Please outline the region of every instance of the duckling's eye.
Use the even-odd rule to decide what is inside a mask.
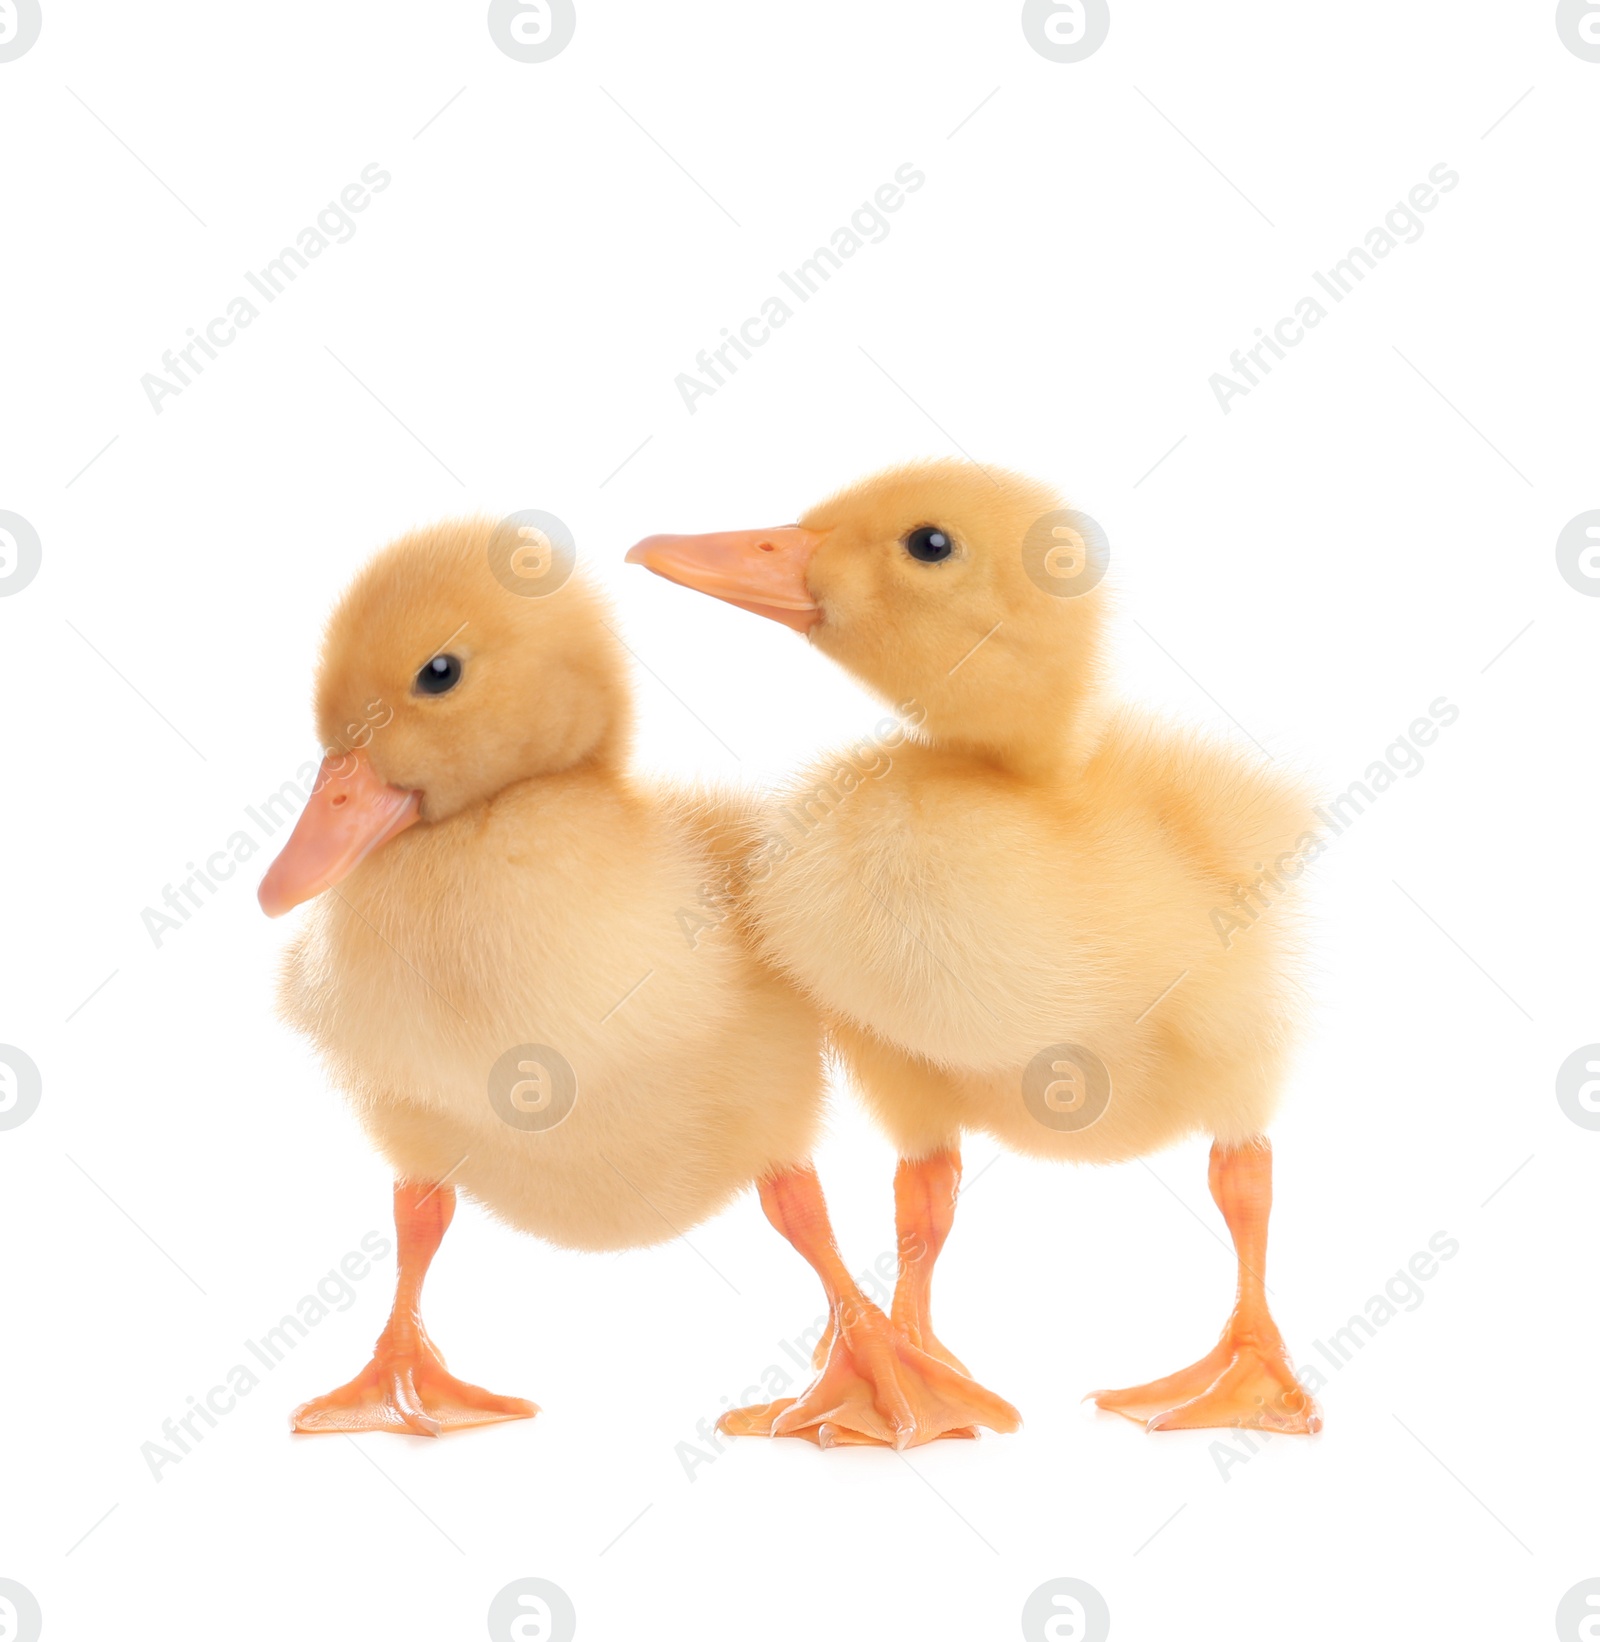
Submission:
[[[415,680],[415,688],[418,693],[429,695],[440,695],[449,691],[459,682],[462,672],[462,664],[455,655],[442,654],[434,657],[419,670]]]
[[[905,548],[912,557],[922,563],[935,563],[947,559],[953,551],[953,544],[947,533],[935,527],[921,527],[911,532],[905,539]]]

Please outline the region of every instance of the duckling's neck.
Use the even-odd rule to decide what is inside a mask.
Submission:
[[[623,763],[613,756],[611,747],[600,747],[573,763],[556,769],[534,773],[512,782],[485,802],[485,808],[492,807],[510,798],[522,798],[543,792],[549,794],[619,792],[629,790],[630,784]]]
[[[1004,772],[1030,784],[1049,787],[1070,785],[1083,770],[1103,736],[1109,705],[1100,692],[1086,689],[1078,699],[1066,704],[1055,702],[1029,718],[1009,711],[1004,724],[941,724],[930,720],[924,727],[924,736],[934,748]]]

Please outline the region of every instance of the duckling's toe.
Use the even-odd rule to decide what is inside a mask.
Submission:
[[[535,1416],[538,1406],[524,1399],[498,1395],[450,1375],[430,1345],[395,1346],[381,1340],[372,1359],[357,1377],[331,1392],[303,1403],[291,1415],[291,1429],[306,1434],[376,1430],[436,1437],[450,1430]]]
[[[773,1423],[796,1403],[795,1398],[781,1398],[769,1403],[750,1405],[729,1410],[717,1421],[717,1428],[727,1434],[738,1436],[771,1436]],[[803,1436],[821,1442],[814,1432],[795,1433]]]
[[[1322,1428],[1321,1413],[1313,1397],[1300,1385],[1280,1340],[1236,1335],[1230,1330],[1208,1356],[1178,1373],[1141,1386],[1090,1393],[1099,1407],[1142,1423],[1148,1431],[1217,1428],[1249,1428],[1285,1434],[1313,1434]]]
[[[925,1324],[903,1324],[904,1331],[911,1342],[925,1353],[967,1378],[974,1378],[965,1363],[933,1334],[931,1328]]]
[[[870,1445],[907,1448],[945,1437],[975,1439],[979,1425],[1004,1433],[1018,1429],[1020,1417],[1012,1405],[913,1342],[876,1307],[851,1308],[835,1318],[826,1358],[814,1382],[798,1397],[729,1411],[718,1424],[729,1435],[795,1436],[822,1446]]]

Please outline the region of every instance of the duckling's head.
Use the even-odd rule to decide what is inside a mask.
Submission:
[[[810,509],[795,526],[703,536],[655,536],[638,543],[627,556],[664,576],[793,626],[877,693],[898,707],[920,707],[926,737],[1025,772],[1051,773],[1080,752],[1099,671],[1106,545],[1092,522],[1068,509],[1047,486],[1023,477],[959,461],[935,461],[893,469],[858,483]]]
[[[313,796],[259,890],[262,907],[274,917],[338,882],[375,848],[416,822],[436,823],[491,798],[514,783],[590,763],[612,765],[625,755],[631,716],[625,666],[600,598],[571,570],[570,554],[538,530],[477,518],[416,532],[394,542],[371,561],[344,594],[327,625],[315,686],[316,719],[325,755]]]

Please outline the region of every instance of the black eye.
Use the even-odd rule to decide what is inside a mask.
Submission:
[[[449,691],[459,682],[463,665],[455,655],[443,654],[434,657],[420,669],[415,680],[415,688],[418,693],[429,695],[440,695]]]
[[[953,551],[953,545],[947,533],[935,527],[921,527],[911,532],[905,540],[905,547],[913,558],[924,563],[934,563],[947,559]]]

